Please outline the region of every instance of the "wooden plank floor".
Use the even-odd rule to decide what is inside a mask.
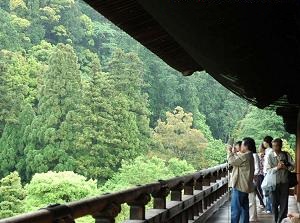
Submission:
[[[213,223],[230,223],[230,202],[226,202],[225,205],[220,208],[213,216],[209,218],[206,222]],[[272,223],[273,215],[264,213],[262,211],[258,206],[259,206],[259,203],[257,199],[258,222],[261,223]],[[299,212],[297,206],[296,200],[295,200],[294,196],[290,196],[289,199],[289,207],[288,211],[291,212]]]

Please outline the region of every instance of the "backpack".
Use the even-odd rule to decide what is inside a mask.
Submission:
[[[297,178],[297,174],[294,172],[292,172],[288,170],[288,178],[289,188],[295,187],[298,183]],[[284,152],[287,162],[288,162],[288,153],[286,152]]]

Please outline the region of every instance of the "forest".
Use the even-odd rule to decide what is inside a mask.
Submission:
[[[226,162],[226,144],[230,139],[239,140],[246,136],[254,137],[258,147],[265,135],[284,138],[284,149],[294,154],[295,136],[286,133],[282,119],[270,108],[262,110],[249,104],[226,89],[205,72],[198,72],[186,77],[170,67],[155,55],[80,0],[0,0],[0,188],[0,219],[44,207],[51,203],[63,203],[131,187],[135,185],[173,177]],[[78,222],[91,222],[88,217]]]

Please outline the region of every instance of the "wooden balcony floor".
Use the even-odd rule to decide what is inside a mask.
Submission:
[[[209,218],[206,222],[213,223],[230,223],[230,202],[226,202],[213,216]],[[273,215],[264,213],[262,211],[258,206],[259,206],[259,203],[257,199],[258,222],[261,223],[272,223]],[[297,206],[296,200],[295,200],[294,196],[290,196],[289,199],[289,207],[288,211],[291,212],[295,212],[299,213]]]

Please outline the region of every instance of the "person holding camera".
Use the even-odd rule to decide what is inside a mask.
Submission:
[[[251,151],[255,149],[255,141],[251,138],[247,137],[243,139],[239,153],[234,151],[230,146],[228,149],[228,163],[233,167],[230,182],[230,186],[232,187],[231,202],[231,223],[237,223],[241,222],[245,223],[249,223],[249,199],[248,197],[249,193],[253,192],[254,190],[253,180],[254,176],[254,160],[253,155]]]
[[[277,138],[272,141],[272,145],[273,151],[268,154],[266,170],[271,171],[276,174],[276,189],[271,193],[272,199],[272,211],[274,215],[274,219],[276,223],[280,223],[283,219],[287,217],[288,207],[289,186],[288,179],[288,170],[291,171],[294,169],[294,162],[291,157],[287,152],[282,152],[282,140],[279,138]]]

